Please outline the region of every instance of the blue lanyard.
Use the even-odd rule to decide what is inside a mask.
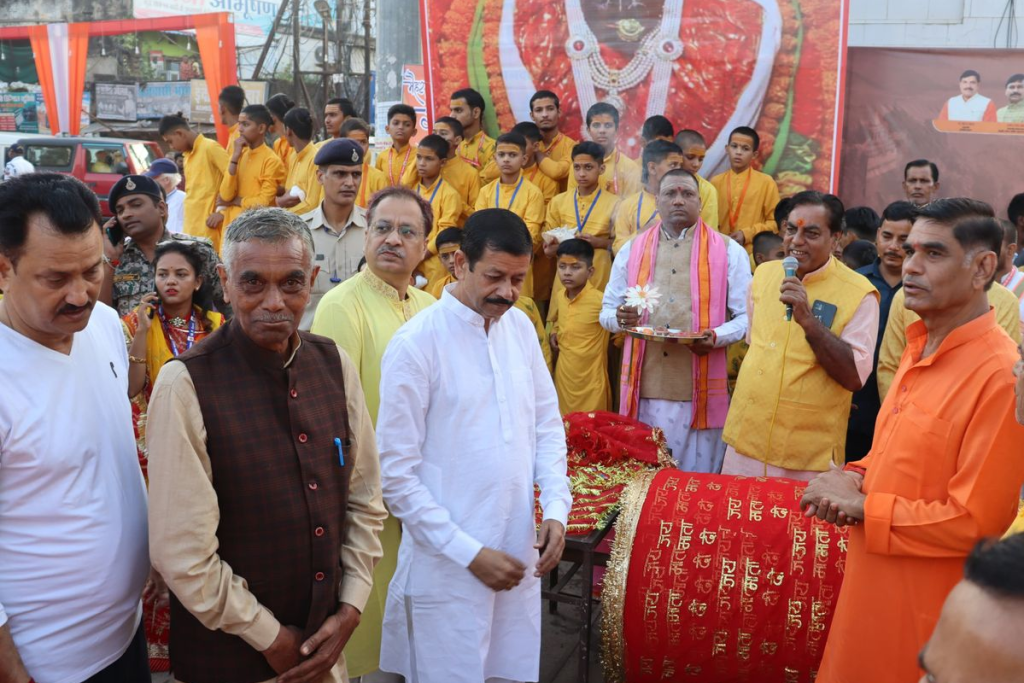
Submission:
[[[180,353],[168,328],[162,305],[159,308],[159,313],[162,325],[164,329],[166,337],[170,345],[173,357],[177,357]],[[190,317],[188,331],[186,341],[185,351],[188,351],[193,345],[195,340],[196,326],[196,316],[193,311]]]
[[[637,232],[638,234],[646,223],[641,223],[641,213],[644,195],[643,191],[641,191],[638,204],[636,221],[637,225]],[[649,221],[654,219],[658,215],[658,211],[659,210],[655,209],[652,215],[648,220]]]
[[[513,193],[507,208],[510,210],[512,206],[524,179],[521,177]],[[500,208],[500,196],[501,182],[499,178],[496,185],[496,201],[495,199],[496,208]]]
[[[434,189],[430,197],[429,202],[432,205],[436,195],[443,181],[442,179],[438,179]]]
[[[574,192],[574,204],[577,227],[577,233],[582,233],[582,232],[588,221],[591,214],[599,200],[602,192],[603,191],[599,189],[597,193],[581,224],[580,215],[578,201],[578,188]]]

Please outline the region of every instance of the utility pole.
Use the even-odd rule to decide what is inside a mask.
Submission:
[[[286,10],[289,4],[289,0],[282,0],[274,19],[273,23],[269,32],[267,41],[263,45],[252,75],[252,80],[258,80],[267,56],[276,36]]]
[[[322,92],[325,104],[330,98],[330,90],[329,81],[330,77],[329,68],[330,63],[328,59],[328,23],[331,17],[331,9],[327,0],[315,0],[314,6],[322,21],[322,59],[321,68]]]
[[[364,32],[364,73],[363,80],[364,102],[364,112],[365,120],[372,124],[374,118],[374,114],[371,110],[370,71],[370,62],[371,12],[371,0],[363,0],[364,6],[363,26]]]
[[[300,92],[305,92],[303,85],[300,69],[300,26],[299,22],[300,4],[300,0],[292,0],[292,31],[293,53],[293,87],[295,90],[294,100],[298,101]],[[307,94],[306,99],[306,104],[307,108],[311,106]]]

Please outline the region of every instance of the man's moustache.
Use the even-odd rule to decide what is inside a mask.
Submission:
[[[500,297],[485,297],[485,302],[490,304],[497,305],[503,305],[507,307],[511,307],[516,303],[512,300],[507,299]]]
[[[385,254],[390,254],[400,259],[404,259],[405,255],[402,251],[384,247],[377,250],[377,255],[381,256]]]
[[[59,311],[59,314],[75,314],[86,310],[90,310],[94,308],[95,302],[91,301],[84,306],[78,306],[67,304],[62,307]]]
[[[280,315],[264,316],[254,319],[254,322],[259,323],[271,323],[290,322],[294,322],[294,317],[286,314],[282,314]]]

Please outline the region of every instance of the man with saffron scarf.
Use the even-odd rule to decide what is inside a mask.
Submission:
[[[658,186],[657,207],[661,220],[623,246],[616,256],[600,316],[601,325],[613,333],[639,325],[672,327],[701,334],[693,344],[651,343],[628,336],[623,352],[619,412],[662,429],[680,470],[718,473],[726,450],[720,438],[728,410],[726,347],[743,338],[747,329],[746,301],[752,277],[745,249],[703,223],[698,180],[686,169],[674,169],[664,174]],[[638,312],[636,308],[625,305],[627,289],[644,285],[656,288],[661,296],[653,311]]]

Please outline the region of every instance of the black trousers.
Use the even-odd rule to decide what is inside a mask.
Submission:
[[[143,624],[141,624],[124,654],[118,659],[99,672],[87,679],[84,683],[150,683],[152,679],[150,674],[148,651]]]

